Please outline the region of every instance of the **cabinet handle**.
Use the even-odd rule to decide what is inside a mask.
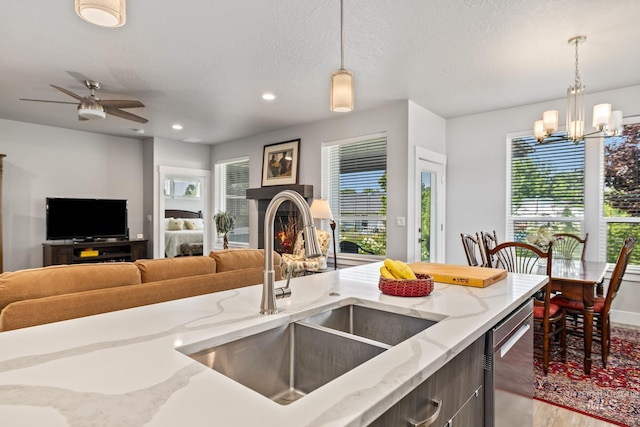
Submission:
[[[439,417],[442,406],[442,400],[438,398],[432,398],[431,403],[437,408],[435,413],[428,418],[423,421],[417,421],[410,419],[408,421],[410,427],[427,427],[434,423],[437,419]]]

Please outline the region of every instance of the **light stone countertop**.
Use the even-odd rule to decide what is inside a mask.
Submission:
[[[260,285],[35,327],[0,333],[0,425],[5,427],[20,426],[215,426],[358,426],[368,424],[525,301],[548,281],[546,276],[508,274],[508,278],[483,289],[438,283],[430,296],[415,298],[395,297],[381,294],[377,287],[379,263],[291,279],[292,298],[277,301],[280,313],[265,317],[258,313],[262,291]],[[176,347],[198,347],[199,342],[220,343],[265,330],[335,307],[352,303],[387,309],[440,321],[426,330],[401,343],[289,405],[282,406],[185,356]]]

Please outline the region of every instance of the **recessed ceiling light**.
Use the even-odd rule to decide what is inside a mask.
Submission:
[[[145,130],[144,129],[136,128],[132,128],[132,132],[133,131],[138,134],[144,134],[145,132]]]
[[[181,141],[186,142],[193,143],[197,143],[202,142],[202,139],[199,138],[189,137],[181,140]]]
[[[175,124],[173,124],[172,127],[174,130],[182,130],[183,128],[183,126],[177,123]]]
[[[263,101],[264,100],[269,101],[275,100],[275,95],[271,93],[264,93],[262,96]]]

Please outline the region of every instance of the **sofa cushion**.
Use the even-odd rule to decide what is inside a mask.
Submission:
[[[181,257],[161,259],[152,259],[138,260],[133,263],[140,269],[142,283],[185,277],[214,273],[216,272],[216,262],[212,257],[198,256],[191,256],[187,257]]]
[[[139,284],[141,283],[140,272],[133,263],[121,262],[119,263],[98,263],[67,265],[59,265],[8,272],[0,274],[0,310],[12,302],[28,299],[32,299],[92,290],[97,289]]]
[[[146,305],[222,291],[262,283],[263,279],[262,269],[251,268],[234,272],[204,274],[187,278],[166,280],[129,286],[106,289],[100,289],[64,295],[60,295],[14,302],[0,312],[0,331],[5,331],[104,313]]]
[[[216,260],[216,272],[222,272],[248,268],[256,268],[256,267],[264,269],[264,249],[225,249],[227,250],[213,251],[208,255]],[[274,252],[274,266],[280,266],[281,261],[280,256],[277,252]]]

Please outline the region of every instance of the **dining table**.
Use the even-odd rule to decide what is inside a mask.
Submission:
[[[602,285],[608,264],[604,261],[590,261],[559,259],[553,259],[552,264],[550,284],[552,292],[560,292],[563,296],[576,301],[582,301],[583,305],[584,325],[584,374],[590,375],[592,360],[591,356],[593,331],[593,309],[596,296],[602,296],[603,292]]]

